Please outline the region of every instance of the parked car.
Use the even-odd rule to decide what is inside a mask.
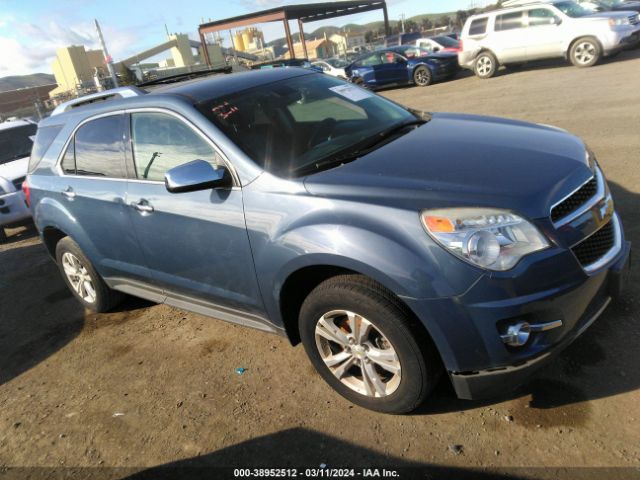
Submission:
[[[594,14],[572,1],[553,1],[497,10],[469,17],[462,31],[463,49],[458,56],[462,68],[472,69],[479,78],[489,78],[494,76],[500,65],[515,65],[534,60],[567,57],[576,67],[589,67],[595,65],[602,57],[611,55],[639,41],[640,29],[638,14],[633,12],[603,12]]]
[[[311,63],[311,65],[316,67],[322,70],[326,74],[340,78],[345,80],[347,79],[347,75],[345,71],[345,67],[349,65],[349,62],[340,59],[334,58],[319,60]]]
[[[423,48],[409,45],[380,50],[363,56],[344,69],[350,81],[367,88],[375,88],[398,85],[414,84],[418,86],[427,86],[437,81],[453,78],[459,71],[457,55],[449,52],[443,52],[433,53]]]
[[[386,37],[384,43],[384,48],[396,47],[398,46],[415,44],[415,41],[423,36],[421,32],[406,32],[408,33],[403,33],[392,35]]]
[[[278,68],[287,67],[297,67],[310,69],[318,71],[322,71],[318,66],[314,66],[308,59],[299,59],[295,58],[293,59],[280,59],[252,64],[250,68],[253,70],[266,69]]]
[[[458,114],[417,112],[333,77],[303,69],[289,68],[238,73],[165,86],[154,94],[129,88],[103,93],[112,99],[83,106],[73,102],[40,124],[35,149],[42,154],[31,164],[28,178],[30,205],[42,240],[75,297],[89,310],[108,311],[127,293],[288,337],[294,345],[301,341],[318,373],[345,398],[366,408],[393,413],[411,412],[427,397],[445,371],[461,398],[478,398],[514,388],[590,326],[622,288],[630,251],[602,170],[581,139],[557,128],[498,118]]]
[[[36,133],[37,125],[30,121],[22,120],[17,120],[0,123],[0,244],[6,240],[5,228],[23,224],[32,217],[25,203],[25,199],[22,188],[28,169],[29,158],[33,144],[32,138]]]
[[[640,1],[605,0],[576,0],[579,4],[591,12],[614,11],[631,11],[640,12]]]
[[[421,38],[416,41],[415,45],[431,52],[439,52],[437,51],[446,52],[459,53],[462,49],[459,41],[445,35],[431,37]]]

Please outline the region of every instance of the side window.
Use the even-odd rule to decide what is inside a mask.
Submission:
[[[28,171],[31,172],[35,169],[54,140],[63,127],[60,125],[38,128],[28,164]]]
[[[81,175],[117,178],[126,178],[126,172],[124,158],[124,145],[123,141],[124,127],[124,115],[113,115],[93,120],[80,127],[75,136],[75,148],[76,174]]]
[[[131,118],[131,133],[134,161],[137,178],[154,181],[163,181],[165,172],[174,167],[198,159],[207,161],[215,166],[223,164],[223,160],[212,146],[190,127],[182,121],[168,114],[155,113],[132,113]]]
[[[65,174],[72,175],[76,174],[75,152],[74,143],[74,138],[72,138],[68,145],[67,149],[61,163],[61,167]]]
[[[547,9],[543,8],[538,8],[536,9],[532,9],[528,11],[528,23],[530,27],[549,25],[555,23],[555,16],[553,12]]]
[[[375,53],[369,56],[368,56],[360,61],[359,64],[362,66],[373,66],[382,64],[380,53]]]
[[[508,13],[496,16],[495,25],[495,31],[503,31],[516,29],[524,27],[523,18],[523,12],[516,12]]]
[[[487,30],[488,17],[478,18],[473,20],[470,25],[469,30],[469,35],[478,35],[485,34]]]

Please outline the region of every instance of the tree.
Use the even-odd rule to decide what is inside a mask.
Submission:
[[[369,43],[373,43],[375,37],[375,33],[373,31],[369,30],[367,31],[366,31],[364,36],[365,38],[365,42],[369,44]]]
[[[430,18],[426,17],[423,17],[421,21],[422,30],[424,31],[426,30],[430,30],[434,27],[433,23]]]
[[[418,24],[414,21],[410,20],[406,20],[405,23],[405,32],[415,32],[419,30]]]
[[[462,28],[467,19],[469,15],[469,11],[462,10],[458,10],[456,13],[456,25],[460,28]]]
[[[446,15],[442,15],[444,16],[439,17],[437,21],[436,22],[436,26],[450,26],[452,22],[450,17]]]

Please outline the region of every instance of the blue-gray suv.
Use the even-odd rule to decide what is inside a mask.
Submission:
[[[581,140],[557,128],[482,116],[421,112],[408,109],[352,84],[305,69],[283,68],[217,76],[142,89],[127,87],[63,104],[39,126],[25,189],[39,233],[72,292],[85,307],[100,312],[113,308],[126,293],[289,337],[292,344],[302,343],[316,369],[331,386],[355,404],[383,412],[407,413],[423,402],[445,371],[460,398],[477,398],[513,388],[585,330],[619,292],[626,274],[630,249],[603,174],[595,158]]]

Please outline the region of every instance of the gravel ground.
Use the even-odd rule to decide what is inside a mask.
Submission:
[[[487,403],[456,400],[447,382],[442,382],[432,399],[418,412],[410,416],[386,416],[355,407],[332,391],[313,370],[301,347],[291,348],[285,339],[133,298],[113,313],[100,315],[84,312],[70,294],[32,229],[15,229],[8,244],[0,245],[0,479],[4,467],[123,467],[83,472],[109,472],[113,478],[158,465],[302,466],[391,465],[446,467],[460,475],[471,472],[478,479],[486,469],[505,467],[555,467],[561,470],[513,470],[521,475],[554,478],[591,473],[604,479],[603,470],[564,470],[568,467],[632,467],[615,475],[637,475],[640,470],[640,348],[640,291],[637,256],[632,263],[632,277],[624,298],[608,308],[596,324],[520,392]],[[464,74],[458,80],[429,87],[388,90],[381,93],[403,104],[432,111],[452,111],[496,115],[555,125],[582,136],[596,153],[608,177],[630,240],[640,243],[640,136],[640,51],[635,50],[592,69],[580,70],[555,61],[483,81]],[[247,368],[242,376],[235,373],[236,367]]]

